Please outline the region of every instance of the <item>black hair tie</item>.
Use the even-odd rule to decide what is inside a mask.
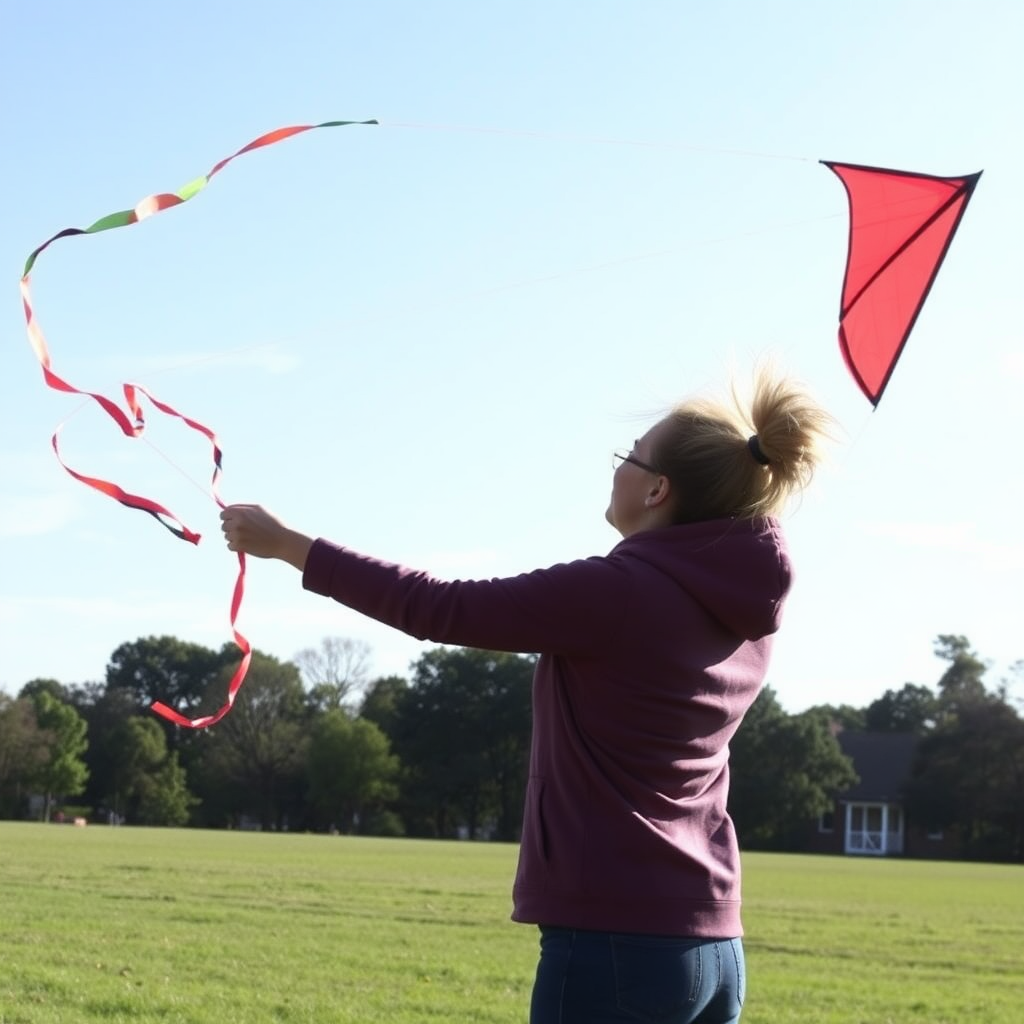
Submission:
[[[765,466],[770,465],[771,460],[766,457],[760,446],[757,435],[752,435],[747,442],[747,446],[752,456],[760,465]]]

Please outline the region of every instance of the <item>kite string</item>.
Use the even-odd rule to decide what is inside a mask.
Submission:
[[[657,249],[599,262],[585,264],[465,291],[450,292],[449,296],[414,306],[405,302],[390,303],[387,309],[341,319],[334,318],[303,331],[301,335],[286,335],[273,340],[237,346],[148,369],[144,375],[148,378],[189,369],[204,364],[279,346],[285,342],[292,346],[308,340],[310,334],[336,328],[379,323],[416,314],[455,308],[465,303],[484,297],[599,272],[635,263],[666,258],[702,247],[721,244],[744,238],[785,231],[839,219],[844,215],[839,213],[756,228],[734,234],[699,239],[688,245]]]
[[[527,129],[512,129],[484,126],[443,124],[380,120],[381,126],[416,130],[481,134],[538,139],[542,140],[619,146],[704,153],[714,155],[723,155],[755,159],[783,160],[799,162],[816,162],[814,158],[794,155],[720,147],[700,146],[681,142],[634,139],[617,137],[591,136],[562,132]]]
[[[138,435],[138,439],[144,442],[154,453],[160,457],[203,495],[219,507],[222,507],[216,495],[210,487],[204,485],[198,481],[183,467],[151,440],[146,431]],[[59,434],[67,424],[86,409],[94,405],[93,399],[87,397],[61,419],[54,432]]]
[[[223,508],[223,503],[217,496],[210,487],[205,486],[198,481],[186,470],[159,447],[148,437],[144,434],[139,437],[149,448],[203,495],[219,507]]]
[[[348,124],[379,124],[383,126],[427,131],[458,132],[602,145],[632,146],[641,148],[695,152],[758,159],[787,160],[797,162],[817,162],[810,157],[722,147],[699,146],[680,142],[587,135],[531,129],[514,129],[491,126],[444,124],[378,120],[369,122],[327,122],[323,125],[280,129],[265,134],[219,162],[207,175],[192,182],[174,194],[149,197],[138,204],[134,212],[125,211],[123,220],[115,220],[117,215],[102,219],[85,232],[112,226],[122,226],[186,201],[203,188],[215,174],[237,157],[254,149],[281,141],[309,128]],[[635,262],[669,256],[679,251],[678,246],[523,279],[455,295],[447,300],[431,303],[428,308],[448,308],[474,298],[602,270]],[[280,344],[278,340],[246,345],[149,370],[146,378],[183,369],[232,355],[254,351]],[[695,245],[709,245],[840,217],[836,214],[697,241]],[[341,323],[374,322],[379,317],[364,317]],[[86,233],[67,228],[49,241],[70,233]],[[48,242],[33,254],[32,259],[45,248]]]

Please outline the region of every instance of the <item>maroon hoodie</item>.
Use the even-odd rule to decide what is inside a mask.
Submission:
[[[713,520],[640,532],[624,539],[608,554],[504,579],[449,582],[316,540],[306,562],[302,585],[421,639],[484,649],[540,654],[533,685],[533,732],[529,779],[512,917],[517,921],[609,931],[716,938],[740,937],[740,868],[736,837],[727,812],[728,744],[761,685],[791,574],[785,543],[776,520]]]

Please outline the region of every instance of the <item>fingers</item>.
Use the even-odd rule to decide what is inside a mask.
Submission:
[[[279,559],[287,562],[302,571],[313,539],[290,528],[260,505],[252,504],[233,504],[222,509],[220,516],[228,550],[254,556],[258,558]]]
[[[282,522],[260,505],[252,504],[237,504],[228,506],[221,511],[222,529],[229,550],[264,558],[279,557],[282,544],[289,531]]]
[[[253,517],[253,512],[263,512],[260,506],[251,504],[235,504],[222,509],[220,516],[222,524],[222,531],[226,539],[228,550],[235,552],[246,552],[250,550],[246,543],[246,539],[252,540],[250,527]]]

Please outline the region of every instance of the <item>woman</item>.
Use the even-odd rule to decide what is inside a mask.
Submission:
[[[221,515],[230,550],[284,560],[303,572],[303,586],[421,639],[493,650],[540,653],[533,686],[533,738],[519,862],[514,888],[514,920],[540,925],[540,958],[532,1000],[531,1024],[613,1024],[646,1020],[679,1024],[730,1024],[739,1020],[744,994],[739,852],[727,806],[729,742],[761,686],[792,573],[776,513],[810,478],[832,421],[797,384],[760,372],[749,409],[699,398],[680,404],[639,439],[628,453],[618,454],[607,518],[623,538],[610,553],[505,579],[448,582],[293,531],[258,506],[230,506]]]

